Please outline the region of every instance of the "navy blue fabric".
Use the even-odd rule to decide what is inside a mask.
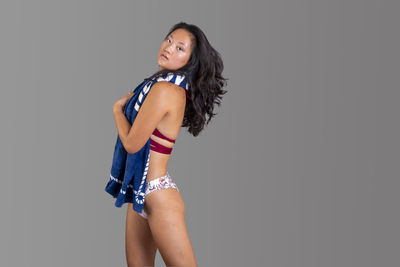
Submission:
[[[115,146],[113,159],[110,174],[110,178],[104,190],[116,198],[115,206],[120,207],[127,202],[133,203],[133,209],[138,213],[142,212],[145,199],[145,186],[147,182],[147,174],[149,162],[150,146],[150,138],[140,150],[133,154],[128,153],[123,146],[123,145],[118,135]],[[132,97],[129,99],[124,108],[124,114],[132,126],[135,119],[148,93],[153,85],[159,81],[167,81],[179,85],[188,91],[188,85],[186,77],[182,75],[168,74],[153,81],[144,81],[137,86]]]

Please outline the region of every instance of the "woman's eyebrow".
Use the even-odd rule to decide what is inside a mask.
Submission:
[[[185,47],[185,43],[183,42],[178,42],[184,45]],[[173,40],[173,35],[171,34],[170,33],[170,38],[171,36]]]

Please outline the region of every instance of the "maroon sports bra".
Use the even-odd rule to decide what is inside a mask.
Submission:
[[[172,148],[167,147],[155,141],[156,140],[151,139],[150,146],[150,150],[151,150],[165,154],[171,154]],[[175,140],[171,139],[170,139],[162,134],[156,127],[154,131],[153,130],[153,135],[154,135],[170,142],[175,143]]]

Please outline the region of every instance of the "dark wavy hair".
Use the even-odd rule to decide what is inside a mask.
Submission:
[[[220,106],[222,97],[228,91],[221,89],[227,85],[227,79],[222,76],[222,72],[224,67],[220,54],[212,47],[202,30],[198,27],[192,24],[188,24],[183,21],[174,25],[169,31],[165,38],[167,38],[171,33],[177,29],[184,29],[191,33],[192,49],[190,58],[186,65],[177,70],[172,70],[164,69],[157,72],[148,78],[143,80],[153,81],[160,77],[171,73],[186,76],[189,86],[189,95],[191,99],[186,98],[186,104],[184,117],[182,127],[188,127],[188,132],[197,137],[203,129],[217,113],[213,113],[215,104]],[[206,117],[208,114],[208,120]]]

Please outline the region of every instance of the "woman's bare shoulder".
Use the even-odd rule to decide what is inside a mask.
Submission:
[[[151,88],[156,90],[154,91],[162,91],[163,95],[167,97],[169,101],[175,101],[179,102],[186,101],[186,94],[185,89],[178,85],[167,81],[160,81],[155,83]]]

